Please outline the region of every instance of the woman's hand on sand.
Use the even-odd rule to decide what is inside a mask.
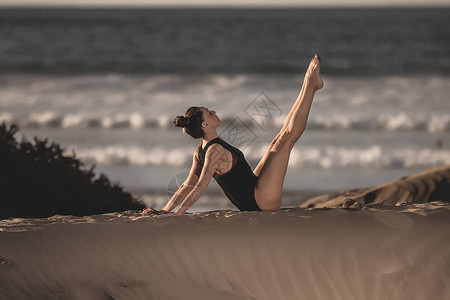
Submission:
[[[151,207],[149,207],[145,209],[140,213],[143,215],[148,215],[152,214],[161,215],[174,216],[178,214],[175,214],[175,213],[163,210],[159,211]]]
[[[161,212],[151,207],[147,207],[149,208],[145,208],[141,213],[143,215],[157,214],[161,214],[159,213]]]

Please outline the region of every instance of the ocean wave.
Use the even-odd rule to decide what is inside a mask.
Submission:
[[[293,151],[291,154],[290,164],[296,167],[315,167],[324,169],[337,168],[405,168],[434,167],[450,163],[450,151],[446,150],[432,149],[407,149],[386,150],[378,145],[365,148],[350,148],[329,146],[324,148],[318,148],[314,147]]]
[[[32,113],[26,118],[19,119],[9,114],[0,114],[0,121],[10,122],[14,122],[26,128],[58,128],[62,129],[71,128],[101,128],[110,129],[127,128],[131,129],[148,128],[166,128],[173,124],[169,116],[163,115],[155,119],[145,119],[141,113],[121,113],[113,115],[103,116],[92,116],[88,114],[75,114],[71,113],[64,115],[49,111],[38,113]]]
[[[32,113],[26,118],[19,119],[9,113],[4,113],[0,114],[0,122],[14,122],[26,128],[96,128],[115,129],[122,128],[131,129],[154,128],[173,128],[173,116],[163,114],[156,118],[147,118],[139,112],[123,113],[105,116],[94,116],[87,114],[76,114],[70,113],[65,115],[50,111],[46,111],[39,113]],[[432,115],[428,117],[418,117],[410,116],[405,113],[397,113],[371,117],[335,114],[331,116],[319,115],[312,116],[308,121],[308,129],[317,130],[345,130],[380,131],[411,131],[434,132],[450,132],[450,114],[445,113]],[[230,116],[225,116],[220,118],[223,120],[223,129],[229,124],[239,119],[241,123],[251,128],[264,127],[268,129],[280,129],[284,122],[286,116],[282,116],[262,122],[259,120],[250,118]]]
[[[450,151],[441,149],[416,149],[404,148],[392,150],[383,149],[379,144],[364,148],[355,148],[330,146],[324,147],[301,147],[292,149],[289,166],[294,168],[309,167],[322,169],[341,168],[411,168],[434,167],[450,163]],[[192,161],[192,147],[170,149],[162,147],[147,148],[135,146],[111,145],[113,146],[86,148],[76,148],[76,155],[86,162],[102,165],[121,165],[144,166],[154,165],[161,166],[189,166]],[[250,163],[258,162],[265,150],[250,146],[245,151],[245,156]]]
[[[86,148],[77,148],[76,151],[77,156],[87,162],[102,165],[131,165],[136,166],[157,165],[180,166],[185,165],[192,160],[191,148],[186,148],[168,149],[163,147],[145,148],[137,146],[132,146],[114,145],[113,146]],[[74,149],[74,147],[69,148]]]

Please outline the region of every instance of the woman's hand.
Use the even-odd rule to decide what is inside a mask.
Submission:
[[[163,210],[159,211],[151,207],[149,207],[145,209],[140,213],[143,215],[151,215],[149,214],[161,215],[174,216],[178,214],[175,214],[175,213]]]
[[[173,212],[170,212],[162,210],[158,213],[161,215],[172,216],[177,216],[179,215]]]
[[[149,208],[145,208],[141,213],[143,215],[158,214],[159,214],[161,213],[157,210],[151,207],[147,207]]]

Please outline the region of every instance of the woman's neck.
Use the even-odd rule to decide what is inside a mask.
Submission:
[[[210,141],[218,137],[217,132],[213,132],[211,133],[205,133],[205,135],[202,139],[202,143],[203,147]]]

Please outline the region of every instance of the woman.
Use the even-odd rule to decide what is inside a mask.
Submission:
[[[242,211],[249,210],[279,210],[282,194],[282,189],[291,150],[305,129],[308,116],[315,92],[323,87],[323,82],[320,77],[320,57],[316,54],[312,60],[306,72],[302,88],[280,131],[270,144],[268,149],[256,168],[252,172],[241,151],[220,139],[217,134],[217,127],[222,124],[215,112],[204,107],[190,107],[184,116],[178,116],[174,121],[175,125],[182,128],[194,138],[200,138],[202,141],[194,152],[192,166],[187,178],[160,212],[150,207],[144,210],[144,214],[151,213],[168,214],[181,203],[175,214],[180,215],[193,205],[206,189],[212,177],[214,177],[232,203]]]

